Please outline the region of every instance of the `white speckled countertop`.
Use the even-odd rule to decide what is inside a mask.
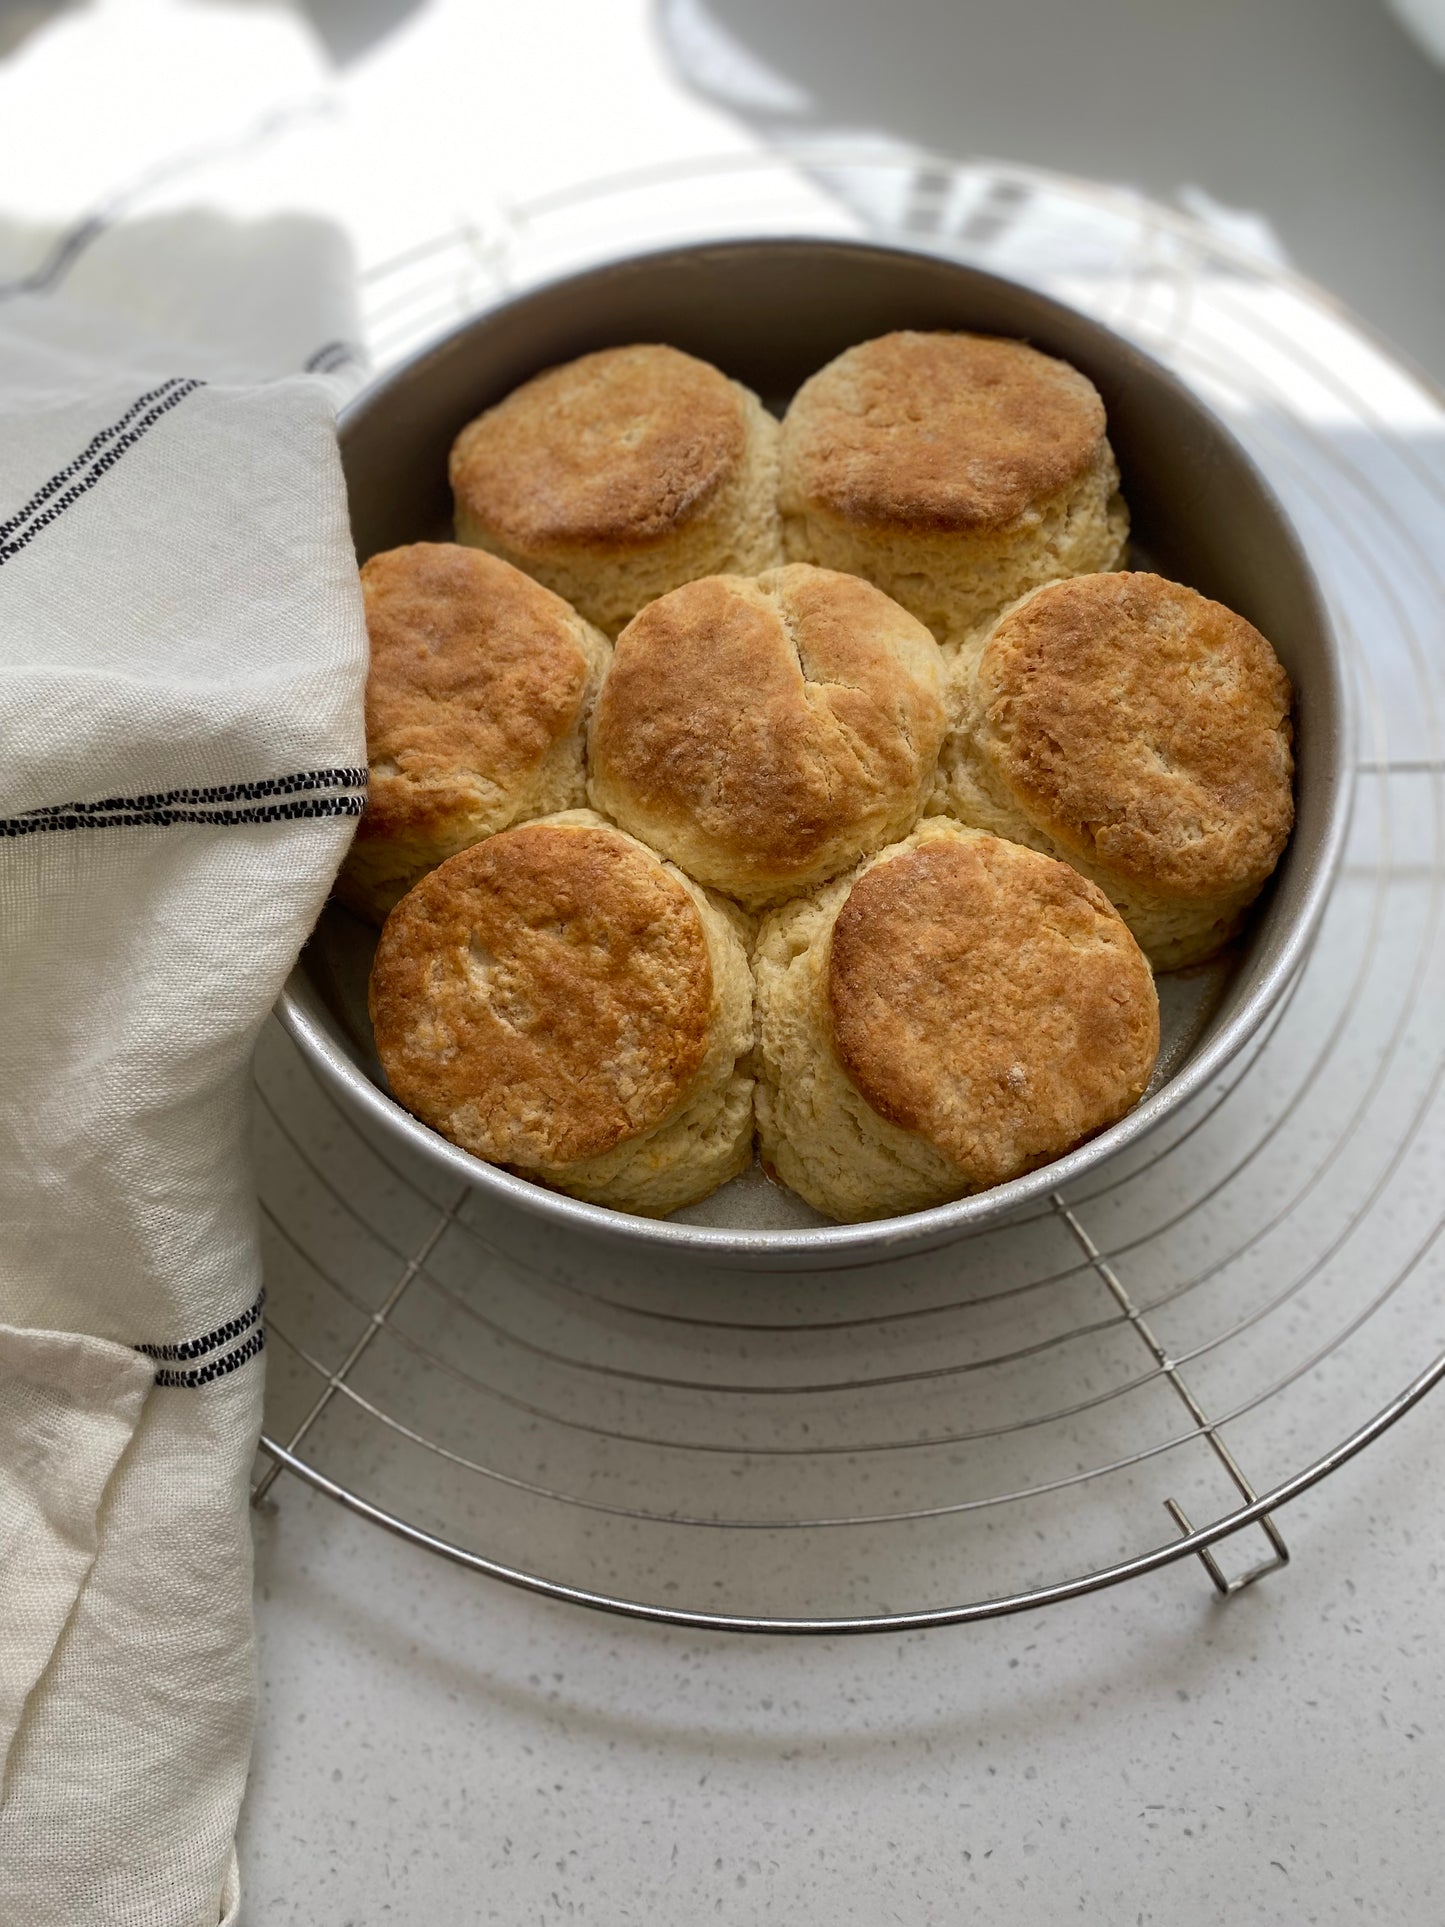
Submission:
[[[261,1718],[240,1843],[247,1927],[429,1927],[456,1922],[820,1923],[1153,1923],[1160,1927],[1445,1921],[1445,1639],[1441,1635],[1445,1410],[1434,1400],[1281,1517],[1295,1563],[1222,1604],[1194,1560],[1049,1612],[924,1634],[826,1641],[696,1635],[604,1618],[512,1591],[409,1549],[284,1476],[256,1518]],[[1142,116],[1132,168],[1127,117],[1053,89],[1006,91],[1011,62],[1066,10],[1031,0],[971,28],[964,11],[904,3],[885,10],[813,0],[782,10],[742,0],[676,0],[655,14],[688,77],[764,134],[786,123],[876,124],[895,136],[1138,181],[1158,195],[1187,184],[1264,212],[1288,252],[1445,373],[1438,329],[1445,244],[1445,76],[1435,74],[1367,0],[1289,0],[1270,9],[1159,7],[1143,18],[1119,0],[1094,5],[1101,46],[1127,38],[1131,98],[1187,56],[1202,60],[1215,105],[1179,128],[1177,166],[1164,115]],[[1431,1330],[1397,1382],[1443,1341]]]
[[[691,1635],[606,1619],[515,1593],[418,1554],[289,1481],[257,1526],[262,1717],[241,1842],[248,1920],[265,1927],[372,1927],[372,1923],[789,1921],[839,1923],[1083,1920],[1116,1924],[1429,1923],[1445,1916],[1438,1813],[1445,1776],[1445,1645],[1441,1630],[1445,1433],[1429,1403],[1286,1515],[1296,1565],[1221,1604],[1194,1561],[1081,1602],[1010,1620],[923,1634],[822,1642]]]

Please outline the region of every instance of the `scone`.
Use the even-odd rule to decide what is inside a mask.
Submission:
[[[656,1216],[704,1197],[748,1165],[752,1140],[752,999],[744,920],[636,841],[587,811],[577,810],[504,831],[452,858],[427,875],[393,910],[382,932],[369,986],[376,1048],[395,1097],[413,1114],[467,1151],[586,1200]]]
[[[373,556],[361,571],[371,655],[366,692],[366,729],[370,774],[368,805],[337,887],[347,905],[378,923],[415,881],[447,857],[518,821],[585,802],[584,729],[609,651],[608,640],[559,598],[497,558],[455,545],[419,543]]]
[[[560,594],[612,636],[645,604],[681,583],[710,573],[755,573],[783,561],[776,501],[778,425],[753,394],[710,365],[670,346],[638,345],[596,352],[536,376],[467,426],[453,445],[450,467],[458,539],[502,555]]]
[[[589,731],[589,791],[593,804],[704,883],[754,909],[797,895],[909,831],[928,797],[945,726],[941,651],[926,628],[877,589],[852,576],[795,564],[749,578],[726,576],[697,580],[648,605],[619,636]]]
[[[1117,565],[1129,530],[1101,399],[1087,378],[1070,366],[1016,341],[964,333],[906,331],[886,335],[845,351],[800,388],[783,423],[780,495],[787,557],[860,574],[881,587],[926,624],[945,647],[957,645],[1028,589],[1047,581]]]
[[[764,1166],[819,1210],[844,1222],[916,1211],[1006,1181],[1059,1156],[1124,1115],[1144,1093],[1159,1047],[1158,1003],[1148,963],[1103,894],[1067,866],[1027,849],[934,818],[851,876],[770,914],[762,924],[754,954],[759,1031],[758,1125]]]
[[[1085,576],[1039,589],[1010,610],[951,666],[954,727],[944,748],[935,803],[954,818],[1061,857],[1108,894],[1157,970],[1204,961],[1233,935],[1285,848],[1293,824],[1291,693],[1288,677],[1264,637],[1244,619],[1186,587],[1145,572]]]

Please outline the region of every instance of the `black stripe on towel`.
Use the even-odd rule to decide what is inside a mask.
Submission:
[[[137,1344],[134,1349],[157,1361],[182,1362],[198,1358],[230,1342],[256,1324],[260,1318],[265,1300],[264,1288],[248,1309],[205,1335],[175,1344]]]
[[[186,1370],[161,1369],[156,1372],[155,1383],[158,1387],[179,1388],[195,1388],[203,1386],[228,1375],[261,1353],[265,1343],[264,1328],[257,1328],[245,1342],[234,1350],[198,1368]]]
[[[298,797],[283,801],[237,808],[187,808],[169,807],[118,809],[109,813],[68,813],[38,814],[0,820],[0,838],[12,839],[45,832],[145,827],[170,827],[179,824],[234,826],[328,818],[361,817],[366,807],[365,795],[342,794]]]
[[[170,1388],[197,1388],[226,1376],[258,1355],[264,1349],[265,1333],[261,1320],[265,1299],[264,1288],[247,1310],[197,1338],[168,1344],[139,1344],[133,1348],[156,1362],[155,1385]],[[220,1354],[199,1365],[188,1365],[186,1361],[201,1359],[219,1350]],[[243,1341],[228,1352],[222,1349],[244,1335]]]
[[[311,354],[303,364],[304,371],[325,374],[330,374],[350,364],[362,365],[364,359],[361,351],[355,344],[339,339],[325,343]]]
[[[201,788],[187,788],[47,806],[22,813],[25,819],[161,809],[178,806],[233,803],[315,790],[365,788],[369,775],[365,765],[318,769],[280,777]]]
[[[90,490],[165,414],[205,384],[198,379],[190,378],[167,385],[139,399],[121,420],[94,440],[102,445],[92,461],[86,451],[49,481],[9,524],[20,531],[0,543],[0,567],[27,546],[33,538]],[[48,496],[89,459],[90,467],[37,513],[32,513],[32,506]],[[135,417],[138,404],[145,411]]]
[[[0,525],[0,542],[5,541],[48,501],[52,495],[98,454],[116,436],[124,431],[144,409],[179,385],[181,378],[175,377],[139,397],[115,423],[97,433],[79,455],[44,484],[18,512]]]
[[[40,266],[26,275],[0,285],[0,300],[24,294],[45,292],[61,280],[75,260],[111,225],[102,211],[95,211],[85,215],[57,239],[49,254]]]

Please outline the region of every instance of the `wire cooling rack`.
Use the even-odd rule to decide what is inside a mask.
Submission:
[[[1187,217],[1129,194],[1017,168],[820,151],[662,171],[487,215],[376,269],[366,281],[369,346],[383,363],[504,291],[583,261],[704,233],[869,232],[948,252],[1043,286],[1123,331],[1173,366],[1229,417],[1287,502],[1318,566],[1354,668],[1362,750],[1348,857],[1313,953],[1263,1034],[1187,1111],[1067,1195],[931,1256],[822,1275],[728,1274],[620,1255],[478,1202],[336,1107],[274,1024],[257,1055],[257,1153],[269,1293],[270,1378],[257,1499],[288,1471],[413,1543],[526,1588],[638,1616],[737,1630],[880,1630],[978,1619],[1068,1598],[1195,1555],[1225,1593],[1288,1562],[1276,1513],[1387,1429],[1445,1376],[1445,942],[1445,772],[1440,739],[1445,660],[1445,400],[1317,289]]]

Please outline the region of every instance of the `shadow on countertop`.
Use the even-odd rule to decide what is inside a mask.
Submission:
[[[1166,201],[1192,185],[1228,207],[1262,211],[1295,264],[1339,293],[1434,372],[1445,377],[1439,318],[1445,307],[1445,72],[1427,59],[1378,0],[1279,0],[1264,9],[1247,0],[1219,0],[1205,9],[1182,0],[1013,1],[1005,7],[936,0],[792,0],[655,0],[657,29],[677,72],[693,89],[774,140],[832,130],[867,130],[949,155],[994,157],[1132,185]]]

